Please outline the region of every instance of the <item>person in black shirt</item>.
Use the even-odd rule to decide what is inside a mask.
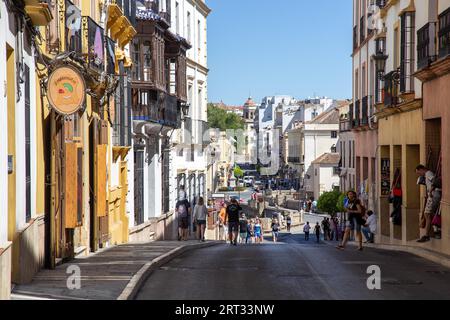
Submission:
[[[358,242],[358,250],[361,251],[363,250],[362,241],[362,227],[365,223],[363,219],[364,213],[364,207],[361,202],[357,197],[356,192],[352,191],[347,192],[348,203],[346,206],[346,211],[348,215],[348,220],[346,226],[345,233],[341,245],[337,246],[338,249],[342,250],[345,248],[348,241],[350,237],[350,232],[355,231]]]
[[[231,204],[227,206],[226,213],[226,219],[228,222],[228,228],[230,244],[233,245],[237,246],[237,241],[239,229],[239,213],[242,209],[238,203],[236,199],[232,199]]]

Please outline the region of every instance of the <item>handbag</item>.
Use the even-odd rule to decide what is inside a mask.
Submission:
[[[433,226],[441,227],[441,212],[440,207],[438,211],[436,214],[433,218],[432,223]]]

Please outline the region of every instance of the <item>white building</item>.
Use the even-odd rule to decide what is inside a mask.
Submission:
[[[207,61],[207,18],[211,10],[207,6],[204,0],[171,0],[172,12],[172,19],[171,30],[187,40],[193,46],[187,53],[187,90],[189,109],[188,119],[184,122],[183,127],[176,135],[182,140],[182,148],[178,147],[171,151],[170,176],[170,205],[174,208],[180,186],[184,186],[189,200],[192,204],[201,196],[206,197],[208,189],[212,187],[210,183],[212,177],[207,177],[208,167],[208,156],[206,148],[210,141],[207,122],[207,107],[208,95],[207,78],[208,74]]]
[[[339,187],[340,180],[339,177],[339,172],[340,154],[336,153],[325,153],[312,162],[313,174],[312,180],[313,182],[313,195],[315,199],[319,199],[320,196],[325,192],[333,191],[335,188]]]
[[[303,180],[303,185],[301,189],[304,193],[304,196],[310,197],[314,196],[314,173],[313,162],[325,153],[335,153],[337,150],[336,146],[338,141],[339,121],[339,112],[337,108],[330,108],[329,110],[317,116],[313,120],[302,123],[297,123],[293,130],[288,132],[289,149],[288,152],[290,166],[300,172],[300,180]]]

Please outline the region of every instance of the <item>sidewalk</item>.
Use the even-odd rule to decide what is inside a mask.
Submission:
[[[364,243],[363,246],[365,248],[372,248],[382,250],[391,251],[404,252],[412,254],[416,256],[441,265],[445,267],[450,268],[450,256],[443,254],[424,248],[405,245],[383,244],[374,244]],[[354,241],[349,241],[347,245],[356,247],[358,244]],[[340,243],[325,241],[325,243],[331,246],[335,246]]]
[[[32,283],[27,285],[15,285],[11,296],[18,299],[22,297],[70,300],[120,300],[132,299],[137,292],[140,286],[154,269],[187,251],[215,245],[221,242],[214,241],[202,243],[195,241],[180,242],[172,241],[157,241],[148,243],[133,243],[112,247],[86,257],[79,258],[59,266],[54,270],[41,270],[34,278]],[[81,271],[81,288],[77,290],[70,290],[67,286],[68,278],[74,273],[66,273],[69,266],[78,266]]]

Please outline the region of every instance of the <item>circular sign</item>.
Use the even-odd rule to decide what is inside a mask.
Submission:
[[[54,70],[49,77],[48,84],[48,92],[47,94],[50,105],[59,113],[66,115],[71,115],[78,111],[84,105],[86,88],[85,82],[83,77],[79,71],[72,67],[64,66]]]

